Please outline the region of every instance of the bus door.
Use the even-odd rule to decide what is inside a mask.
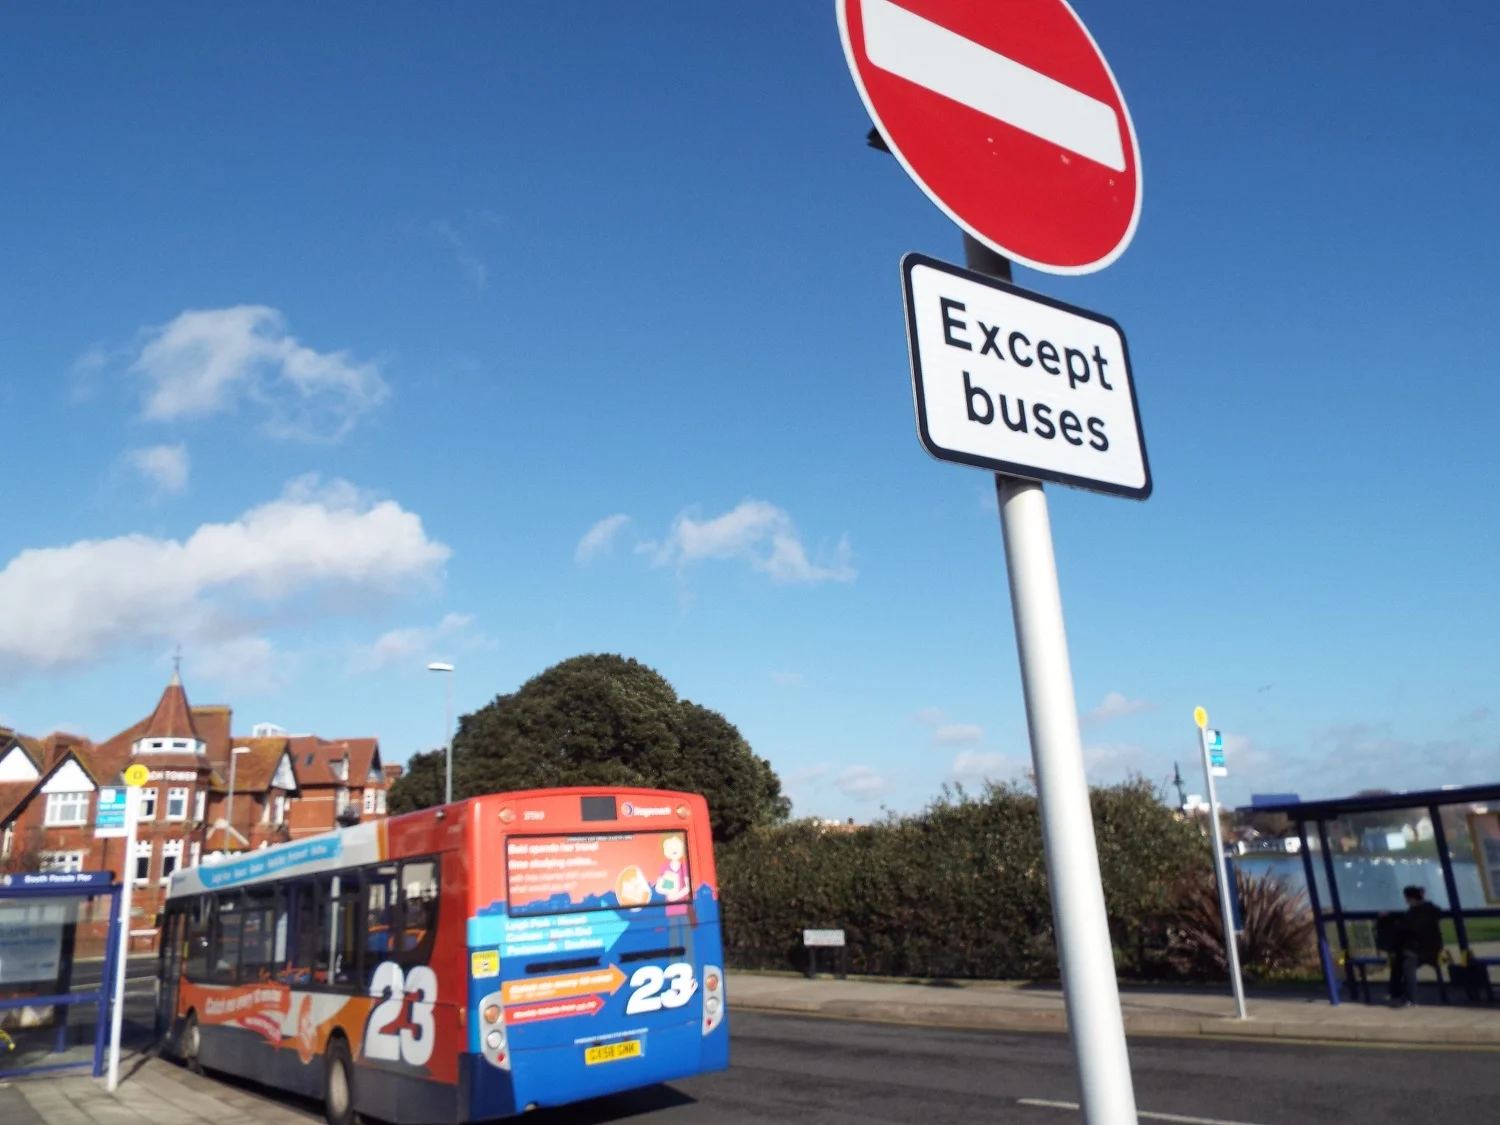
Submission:
[[[178,989],[181,976],[183,948],[186,936],[187,914],[180,904],[169,904],[160,927],[160,945],[158,961],[156,1008],[154,1026],[155,1037],[160,1040],[171,1032],[176,1013]]]
[[[512,1078],[517,1106],[553,1104],[681,1077],[701,1069],[703,1006],[686,826],[621,830],[612,825],[595,831],[542,835],[510,834],[506,843],[508,894],[501,973],[505,1028],[513,1062]]]

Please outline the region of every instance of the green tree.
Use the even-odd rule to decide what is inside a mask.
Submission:
[[[776,823],[786,818],[790,805],[769,762],[757,757],[734,725],[718,713],[681,698],[660,674],[637,661],[608,653],[567,659],[462,719],[454,741],[454,794],[456,799],[485,793],[579,785],[655,787],[701,793],[708,801],[715,840],[731,840],[754,826]],[[414,756],[406,774],[391,787],[390,808],[400,812],[441,802],[444,763],[442,751]]]

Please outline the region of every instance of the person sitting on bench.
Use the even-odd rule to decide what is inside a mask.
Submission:
[[[1445,945],[1441,928],[1442,910],[1425,900],[1425,890],[1418,885],[1404,887],[1403,895],[1408,905],[1406,913],[1397,920],[1396,932],[1398,956],[1393,959],[1392,987],[1393,1001],[1398,994],[1405,1006],[1416,1006],[1418,1002],[1418,971],[1421,965],[1431,965],[1441,975],[1440,959]],[[1398,992],[1397,973],[1400,979]]]

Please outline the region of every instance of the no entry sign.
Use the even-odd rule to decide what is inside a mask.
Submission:
[[[1137,225],[1141,201],[1140,161],[1135,133],[1120,90],[1098,46],[1065,0],[836,0],[846,58],[865,105],[893,154],[934,202],[966,231],[1004,256],[1032,268],[1060,274],[1085,274],[1109,265],[1125,250]]]

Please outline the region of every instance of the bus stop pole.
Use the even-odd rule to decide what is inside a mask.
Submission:
[[[140,789],[139,785],[127,785],[126,792],[124,859],[122,870],[117,946],[115,956],[115,978],[113,990],[107,1083],[107,1090],[112,1093],[118,1086],[119,1057],[130,940],[131,902],[134,877],[136,841]]]
[[[1067,1020],[1078,1073],[1083,1117],[1087,1125],[1136,1125],[1137,1114],[1094,831],[1046,497],[1039,482],[995,476],[1039,805]]]
[[[1229,880],[1219,817],[1219,808],[1208,742],[1206,720],[1197,726],[1206,780],[1215,867],[1225,939],[1225,952],[1239,1021],[1247,1018],[1232,900],[1231,896],[1234,892]]]

